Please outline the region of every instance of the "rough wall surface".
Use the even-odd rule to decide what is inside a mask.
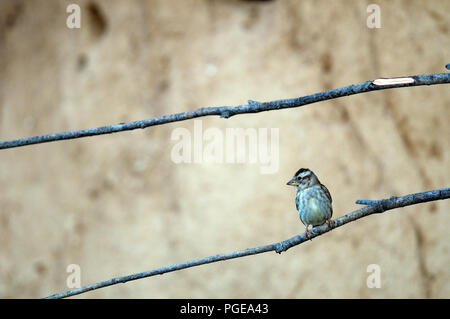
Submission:
[[[224,134],[227,128],[279,128],[279,168],[272,174],[261,174],[259,163],[174,163],[171,156],[173,130],[183,127],[194,133],[194,120],[142,130],[0,151],[0,298],[41,297],[65,290],[68,264],[80,265],[82,285],[201,257],[253,247],[285,239],[305,230],[295,213],[294,190],[284,184],[300,166],[313,169],[332,194],[335,218],[357,208],[355,199],[376,199],[450,186],[450,92],[447,85],[378,91],[332,100],[300,108],[233,117],[227,120],[211,117],[201,119],[203,129],[216,128]],[[93,127],[153,117],[208,106],[246,104],[247,99],[262,101],[295,97],[382,77],[445,72],[444,65],[449,62],[450,1],[381,1],[381,29],[369,29],[366,25],[368,1],[172,1],[78,0],[82,14],[81,29],[66,28],[66,8],[72,1],[4,1],[0,2],[0,140]],[[450,200],[408,207],[359,220],[279,255],[271,253],[212,264],[90,292],[77,298],[111,297],[128,298],[450,298]],[[371,289],[366,286],[367,265],[378,264],[381,270],[381,288]]]

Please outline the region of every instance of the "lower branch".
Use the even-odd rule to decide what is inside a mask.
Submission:
[[[347,214],[334,220],[330,229],[327,223],[312,229],[308,238],[305,233],[299,234],[289,239],[276,243],[224,254],[220,254],[203,258],[193,260],[156,269],[115,278],[59,293],[46,297],[48,299],[54,299],[63,298],[80,294],[90,291],[109,286],[130,281],[144,278],[184,269],[205,264],[231,259],[273,251],[280,253],[285,251],[292,247],[328,232],[333,229],[366,216],[397,208],[431,201],[447,199],[450,198],[450,187],[398,197],[393,197],[386,199],[373,201],[359,200],[355,203],[367,206]]]

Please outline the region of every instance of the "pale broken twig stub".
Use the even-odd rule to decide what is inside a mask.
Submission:
[[[383,86],[393,85],[404,84],[409,84],[414,83],[414,79],[410,77],[403,77],[399,78],[383,78],[377,79],[372,82],[374,85]]]

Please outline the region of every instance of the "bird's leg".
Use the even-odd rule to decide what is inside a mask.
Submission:
[[[327,221],[328,226],[331,230],[332,227],[333,229],[334,223],[331,219],[332,218],[328,219],[327,219],[326,223]]]
[[[306,231],[305,229],[306,237],[307,239],[312,240],[310,237],[311,231],[310,233],[309,226],[310,225],[306,225]]]

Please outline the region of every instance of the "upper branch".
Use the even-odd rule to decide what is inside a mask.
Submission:
[[[124,283],[130,281],[184,269],[205,264],[231,259],[273,251],[280,253],[292,247],[328,232],[333,229],[366,216],[377,213],[381,213],[388,210],[420,203],[450,198],[450,187],[398,197],[394,197],[377,201],[371,201],[371,204],[333,220],[331,228],[326,224],[312,228],[310,235],[307,237],[305,233],[299,234],[289,239],[279,242],[271,244],[229,253],[216,255],[185,262],[138,273],[115,278],[59,293],[46,297],[52,299],[63,298],[79,294],[120,283]]]
[[[136,121],[94,128],[72,131],[50,134],[5,141],[0,141],[0,149],[4,149],[49,142],[63,140],[72,139],[138,129],[142,129],[153,126],[207,116],[216,115],[225,119],[238,114],[253,113],[297,107],[322,101],[341,97],[378,90],[401,87],[417,86],[450,83],[450,73],[441,73],[439,74],[419,75],[401,78],[379,79],[365,82],[336,89],[329,90],[297,98],[277,100],[268,102],[260,102],[249,100],[247,105],[212,107],[200,108],[195,110]]]

